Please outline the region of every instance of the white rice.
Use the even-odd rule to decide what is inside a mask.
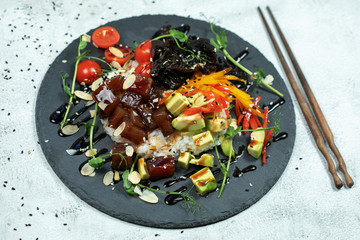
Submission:
[[[148,134],[148,138],[142,143],[136,146],[135,144],[131,142],[127,139],[120,136],[113,136],[115,129],[107,126],[107,119],[101,120],[103,124],[105,130],[107,134],[111,137],[113,141],[121,143],[128,143],[134,146],[136,153],[140,156],[146,158],[150,158],[154,157],[171,155],[176,159],[182,152],[191,152],[194,156],[214,148],[215,143],[206,144],[200,147],[195,145],[193,139],[194,133],[188,132],[183,133],[177,131],[169,136],[165,138],[159,128],[154,130]],[[224,135],[225,131],[219,133],[213,134],[214,138],[217,135]],[[216,144],[219,145],[218,141]]]

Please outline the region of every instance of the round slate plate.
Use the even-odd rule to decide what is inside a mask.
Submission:
[[[87,159],[84,155],[70,156],[65,152],[76,139],[84,134],[83,126],[78,133],[72,136],[64,138],[57,135],[59,125],[49,123],[49,117],[53,111],[69,99],[62,89],[60,73],[65,71],[72,77],[78,43],[78,38],[73,41],[53,62],[45,76],[39,91],[36,108],[36,124],[40,143],[46,158],[54,171],[67,187],[86,203],[107,214],[122,220],[141,225],[163,228],[183,228],[201,226],[217,222],[238,214],[252,205],[265,195],[281,176],[291,156],[295,138],[295,127],[293,105],[288,91],[283,81],[274,67],[254,46],[227,30],[228,42],[228,50],[233,56],[248,47],[249,55],[241,62],[253,71],[261,67],[266,74],[271,74],[275,77],[274,87],[285,94],[286,103],[280,107],[282,115],[280,126],[282,130],[288,133],[288,138],[271,144],[267,152],[267,164],[262,165],[260,160],[254,160],[245,150],[241,157],[229,167],[231,175],[236,167],[243,168],[250,165],[257,165],[256,171],[249,172],[238,178],[230,177],[230,181],[225,187],[221,199],[217,198],[218,191],[211,193],[206,197],[200,197],[193,188],[190,193],[197,201],[201,207],[201,213],[190,213],[183,201],[171,206],[164,204],[165,194],[157,194],[159,198],[159,203],[154,205],[146,203],[136,197],[126,194],[121,183],[115,185],[115,190],[112,190],[112,186],[106,186],[101,182],[105,173],[110,170],[110,164],[106,164],[102,169],[97,171],[95,177],[83,177],[78,170],[79,165]],[[106,24],[117,29],[121,35],[120,43],[132,46],[134,40],[139,43],[147,39],[151,38],[152,34],[162,26],[169,24],[175,27],[184,23],[191,26],[190,34],[208,38],[212,36],[207,22],[176,16],[154,15],[147,15],[119,20]],[[254,96],[262,96],[261,103],[266,104],[277,100],[276,96],[261,88],[252,88],[249,93]],[[168,188],[163,187],[163,183],[170,179],[153,182],[151,186],[158,185],[162,190],[173,191],[185,185],[190,189],[192,185],[190,180],[182,181]],[[100,149],[104,148],[111,149],[112,143],[111,138],[107,137],[95,145],[95,148]],[[249,141],[249,132],[243,138],[237,138],[234,144],[236,150],[240,146],[246,146]],[[103,50],[97,49],[90,44],[86,48],[91,50],[90,56],[103,57]],[[177,167],[175,177],[181,176],[188,172]],[[222,180],[222,174],[218,172],[215,176],[217,180]],[[82,106],[82,102],[71,110],[73,111]],[[87,33],[92,34],[93,30]],[[64,64],[63,60],[68,60]]]

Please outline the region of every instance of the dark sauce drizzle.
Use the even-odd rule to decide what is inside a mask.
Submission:
[[[235,169],[233,173],[233,177],[236,177],[237,178],[241,176],[245,173],[253,171],[254,171],[258,168],[254,165],[250,165],[242,169],[240,169],[237,167],[235,167]]]
[[[288,135],[286,132],[280,132],[279,134],[272,138],[274,139],[271,141],[275,142],[285,139],[289,136]]]
[[[174,205],[179,202],[184,200],[184,198],[180,195],[174,194],[170,194],[165,197],[164,202],[167,205]],[[187,189],[187,187],[185,186],[183,186],[178,189],[173,192],[175,192],[184,193]]]
[[[85,140],[89,137],[86,135],[80,137],[71,145],[70,150],[77,150],[73,153],[69,155],[79,155],[85,152],[89,149],[89,142],[88,142]],[[94,145],[101,140],[107,136],[108,135],[104,132],[97,136],[93,139],[93,145]]]
[[[276,109],[277,108],[285,103],[285,99],[283,98],[279,98],[275,101],[270,103],[271,104],[265,105],[264,104],[263,109],[267,107],[268,107],[268,109],[269,113]]]
[[[248,48],[246,48],[243,50],[238,54],[233,58],[238,62],[242,61],[249,53]]]
[[[195,173],[197,172],[195,171],[191,171],[193,172],[186,173],[185,175],[181,176],[180,177],[173,180],[170,180],[164,183],[164,187],[168,188],[169,187],[173,185],[178,182],[183,181],[184,181],[189,178],[189,177]]]

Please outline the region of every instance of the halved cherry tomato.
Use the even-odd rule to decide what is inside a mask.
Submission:
[[[76,80],[80,83],[84,82],[86,84],[91,84],[96,78],[101,76],[102,73],[101,68],[99,64],[92,60],[84,60],[78,64],[76,78]]]
[[[92,38],[93,42],[97,47],[106,49],[118,43],[120,39],[120,36],[118,32],[115,28],[109,26],[105,26],[97,29],[96,29],[92,35]]]
[[[139,74],[148,78],[151,78],[150,73],[151,68],[151,64],[150,61],[146,61],[148,62],[145,62],[138,66],[135,70],[135,72]]]
[[[104,53],[106,61],[110,63],[114,61],[118,62],[122,67],[128,60],[129,60],[132,55],[132,49],[127,46],[122,46],[116,45],[114,47],[121,51],[123,55],[123,57],[120,57],[116,56],[110,52],[109,47],[107,50],[106,49]]]
[[[140,65],[145,62],[150,61],[151,57],[152,59],[151,50],[152,44],[151,40],[148,40],[143,42],[135,49],[134,54],[135,59],[139,64]]]

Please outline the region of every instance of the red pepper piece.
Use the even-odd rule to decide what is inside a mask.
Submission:
[[[161,99],[158,104],[160,105],[164,103],[168,97],[170,97],[173,92],[167,92],[163,95],[165,95],[164,98]]]
[[[256,116],[252,115],[251,114],[250,121],[250,125],[251,129],[257,129],[258,127],[258,125],[255,119],[256,119]]]

